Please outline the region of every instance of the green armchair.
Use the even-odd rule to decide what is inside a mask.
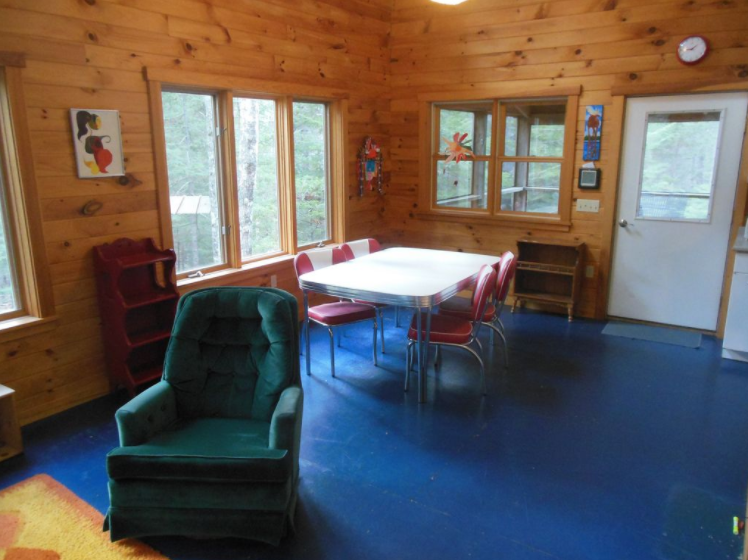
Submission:
[[[277,544],[293,526],[299,474],[299,454],[303,399],[299,370],[297,299],[280,289],[224,287],[192,291],[180,299],[165,362],[162,380],[130,401],[115,413],[121,444],[107,455],[110,503],[104,526],[113,542],[122,538],[155,535],[180,535],[196,537],[241,537]]]

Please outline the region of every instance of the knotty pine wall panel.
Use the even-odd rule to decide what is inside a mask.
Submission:
[[[382,240],[388,243],[498,254],[505,250],[516,250],[516,239],[529,235],[585,241],[586,264],[594,266],[592,277],[584,278],[579,315],[604,317],[606,303],[599,293],[608,283],[607,259],[610,252],[610,216],[615,206],[616,177],[606,172],[617,163],[617,150],[611,152],[612,138],[620,133],[622,123],[613,119],[611,88],[637,84],[672,86],[676,91],[685,84],[695,87],[745,82],[748,77],[748,3],[741,0],[563,0],[540,2],[536,0],[471,0],[457,7],[440,6],[427,0],[395,0],[391,38],[391,77],[390,148],[392,177],[384,204]],[[577,127],[571,231],[559,233],[532,226],[503,226],[457,223],[418,217],[418,199],[419,179],[419,139],[418,94],[434,92],[488,90],[494,97],[511,96],[518,92],[567,86],[582,86]],[[604,171],[601,191],[581,191],[576,188],[576,170],[581,164],[585,106],[596,104],[605,105],[601,159],[597,165]],[[684,67],[675,58],[676,45],[688,34],[706,34],[713,49],[705,61],[696,67]],[[576,198],[600,199],[600,214],[579,213],[574,209]]]
[[[92,247],[124,237],[160,239],[149,107],[143,67],[151,67],[337,88],[349,92],[348,236],[361,238],[382,231],[382,204],[376,195],[358,198],[355,171],[355,153],[366,135],[373,135],[384,149],[385,162],[389,162],[389,43],[391,0],[64,0],[0,0],[0,50],[24,52],[28,65],[22,72],[47,253],[58,319],[51,330],[31,329],[16,339],[0,339],[0,382],[16,389],[17,409],[23,425],[109,392],[92,260]],[[80,180],[76,175],[68,110],[73,107],[120,110],[126,169],[141,183],[132,187],[119,185],[116,179]],[[242,285],[270,285],[270,275],[276,275],[279,288],[298,293],[292,262],[287,260],[256,272],[244,274],[235,283]],[[92,198],[104,203],[96,216],[84,217],[79,209]]]

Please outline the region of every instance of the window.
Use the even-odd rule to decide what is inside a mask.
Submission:
[[[13,329],[51,316],[53,309],[52,297],[45,257],[29,138],[26,126],[27,121],[23,99],[21,70],[24,62],[17,54],[0,52],[0,330]]]
[[[15,264],[12,232],[10,230],[8,191],[4,177],[6,173],[4,162],[0,161],[0,318],[11,318],[23,313],[23,308],[19,292],[19,284]]]
[[[294,98],[290,95],[248,94],[242,92],[193,90],[178,87],[160,92],[168,185],[169,214],[173,246],[177,254],[177,277],[192,277],[227,268],[241,268],[244,264],[273,256],[287,254],[333,240],[331,157],[331,108],[336,102]]]
[[[429,175],[430,194],[425,202],[429,212],[471,218],[482,216],[486,219],[536,221],[569,223],[570,209],[574,139],[578,96],[511,100],[432,101],[425,109],[429,112],[432,132]]]
[[[637,218],[658,220],[706,222],[710,221],[722,114],[718,111],[705,112],[653,113],[647,115],[644,155],[640,180]]]

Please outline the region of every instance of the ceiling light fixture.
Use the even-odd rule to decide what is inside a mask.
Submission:
[[[467,0],[430,0],[433,2],[441,4],[450,5],[457,5],[462,3],[466,1]]]

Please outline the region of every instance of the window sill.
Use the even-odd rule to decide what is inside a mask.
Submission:
[[[415,214],[416,218],[432,221],[440,221],[471,224],[484,224],[511,227],[532,227],[532,229],[565,232],[571,231],[571,223],[563,221],[557,217],[542,218],[534,216],[533,217],[515,216],[491,216],[484,214],[478,214],[471,212],[465,212],[434,211],[430,212],[420,212]]]
[[[249,263],[244,265],[240,268],[228,268],[208,273],[203,276],[195,278],[183,278],[177,281],[177,288],[181,295],[193,290],[206,287],[229,285],[236,285],[247,279],[263,274],[267,275],[273,273],[276,269],[280,269],[286,266],[294,259],[294,255],[286,254],[269,258]]]
[[[26,316],[0,321],[0,342],[5,342],[28,336],[44,333],[52,330],[56,327],[57,317],[53,316],[41,318],[30,316]]]

